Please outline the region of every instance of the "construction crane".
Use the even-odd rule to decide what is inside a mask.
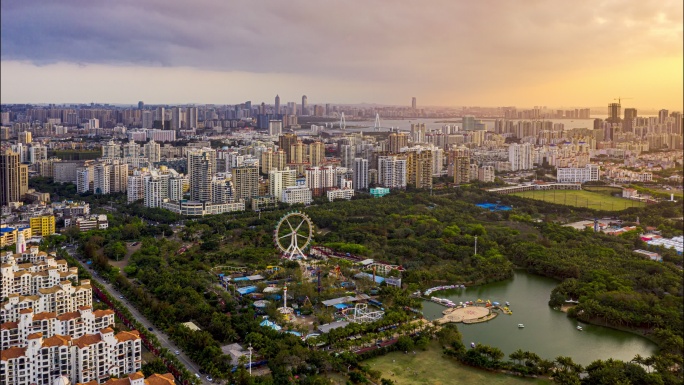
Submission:
[[[619,98],[615,98],[612,100],[617,100],[619,105],[621,105],[621,100],[624,99],[635,99],[632,97],[617,97]]]

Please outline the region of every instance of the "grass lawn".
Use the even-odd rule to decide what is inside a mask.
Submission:
[[[427,351],[417,350],[415,355],[410,352],[406,355],[402,352],[393,352],[383,356],[376,357],[363,362],[370,365],[372,369],[381,371],[384,378],[392,379],[397,385],[421,384],[428,385],[438,385],[461,384],[467,385],[484,384],[498,385],[509,384],[513,385],[552,384],[551,380],[533,379],[526,379],[498,373],[494,373],[466,366],[453,359],[443,356],[441,349],[436,341],[432,341]]]
[[[604,193],[579,190],[560,190],[538,191],[528,191],[511,194],[516,196],[533,199],[542,200],[548,202],[565,205],[579,207],[586,207],[592,209],[608,211],[620,211],[632,207],[641,207],[645,204],[636,201],[610,196]]]

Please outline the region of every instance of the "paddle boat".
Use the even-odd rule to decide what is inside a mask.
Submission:
[[[582,326],[579,326],[579,324],[576,328],[578,331],[582,331],[583,330]]]
[[[518,324],[518,328],[524,328],[524,324]]]

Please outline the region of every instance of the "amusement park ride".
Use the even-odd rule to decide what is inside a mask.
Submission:
[[[304,212],[295,211],[287,214],[280,219],[274,231],[274,242],[277,248],[281,251],[281,255],[288,260],[308,259],[304,251],[310,244],[313,236],[313,224],[310,218]]]
[[[293,308],[287,306],[287,291],[288,289],[286,284],[283,288],[283,298],[284,300],[283,307],[278,308],[277,311],[283,315],[286,320],[289,320],[294,312]]]

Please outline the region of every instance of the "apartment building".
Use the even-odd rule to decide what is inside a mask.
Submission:
[[[383,187],[405,189],[407,184],[407,160],[396,156],[380,156],[378,159],[378,183]]]
[[[292,169],[287,168],[283,170],[271,170],[268,172],[269,178],[268,177],[269,185],[269,195],[274,197],[278,200],[281,199],[283,190],[288,187],[295,186],[296,184],[296,171]]]
[[[38,247],[31,247],[29,251],[21,254],[13,254],[7,251],[2,257],[2,274],[0,294],[4,301],[0,305],[0,322],[18,322],[22,310],[29,309],[34,313],[52,312],[59,316],[65,313],[76,311],[83,306],[92,307],[92,288],[89,280],[81,280],[78,285],[74,284],[78,279],[78,272],[76,267],[69,267],[64,260],[56,260],[54,255],[38,251]]]
[[[62,314],[58,316],[53,312],[34,313],[32,309],[24,309],[19,312],[19,320],[15,322],[5,322],[0,327],[2,335],[1,346],[3,350],[15,346],[26,347],[28,343],[28,336],[34,333],[42,333],[43,337],[48,338],[58,335],[79,338],[84,335],[93,334],[104,328],[113,326],[115,321],[115,312],[110,309],[93,311],[91,307],[84,306],[75,311]]]
[[[55,217],[52,215],[47,215],[43,216],[39,216],[30,218],[30,224],[31,230],[33,235],[37,235],[45,237],[56,233],[55,224]]]
[[[11,347],[2,351],[0,365],[0,382],[10,385],[34,384],[39,385],[52,385],[56,379],[63,376],[73,383],[103,382],[111,377],[118,377],[137,372],[141,369],[141,339],[138,331],[125,331],[115,334],[111,327],[100,329],[97,333],[84,335],[78,338],[60,335],[45,338],[40,331],[27,336],[27,347]]]

